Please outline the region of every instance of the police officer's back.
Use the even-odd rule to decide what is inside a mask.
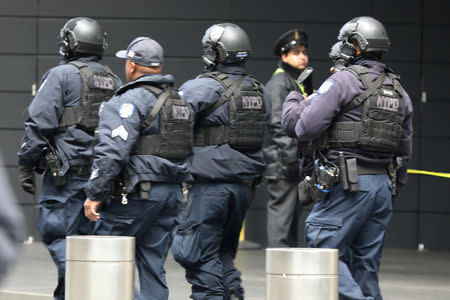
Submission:
[[[95,157],[92,167],[92,174],[86,188],[85,214],[91,220],[96,222],[94,234],[101,235],[121,235],[134,236],[136,240],[136,264],[139,272],[140,284],[140,293],[136,299],[149,299],[168,300],[168,290],[165,278],[164,262],[171,244],[171,233],[182,201],[181,184],[192,180],[185,158],[191,154],[192,145],[191,141],[192,121],[188,105],[173,88],[174,79],[172,75],[162,75],[163,49],[157,42],[147,37],[138,37],[129,44],[128,49],[117,52],[116,56],[126,59],[126,77],[129,82],[120,88],[111,100],[106,103],[101,112],[99,126],[99,141],[95,148]],[[104,203],[98,213],[99,203]]]
[[[348,67],[328,78],[320,87],[317,94],[305,100],[300,95],[293,92],[287,98],[283,108],[283,124],[289,134],[303,141],[320,138],[324,141],[316,150],[316,169],[313,177],[309,182],[316,202],[312,211],[306,221],[306,239],[309,247],[336,248],[340,250],[339,283],[341,297],[347,299],[382,299],[378,283],[378,274],[385,232],[392,213],[391,198],[398,193],[398,187],[406,184],[406,165],[411,155],[412,135],[412,106],[410,98],[401,85],[399,77],[381,61],[383,53],[389,50],[390,42],[384,27],[380,22],[370,17],[359,17],[347,22],[339,31],[340,51],[347,59]]]
[[[236,254],[241,226],[253,195],[252,188],[265,169],[262,147],[264,132],[270,111],[270,104],[264,88],[258,81],[246,72],[244,63],[250,53],[250,44],[247,34],[238,26],[228,23],[212,25],[206,32],[202,40],[203,52],[203,61],[207,67],[207,71],[196,78],[188,81],[181,86],[180,91],[192,109],[195,121],[193,155],[190,160],[194,182],[189,191],[189,204],[179,217],[180,224],[175,235],[172,250],[175,258],[186,270],[186,278],[192,285],[192,298],[197,299],[243,299],[244,292],[241,283],[240,274],[234,266],[233,260]]]
[[[120,79],[107,67],[100,62],[106,45],[105,35],[99,23],[92,19],[80,17],[69,20],[60,31],[60,53],[64,58],[60,65],[49,70],[42,78],[40,88],[28,109],[29,117],[25,123],[25,133],[18,156],[21,183],[24,190],[31,193],[35,192],[33,170],[44,172],[42,190],[39,200],[38,228],[45,244],[58,268],[58,285],[54,293],[55,299],[64,299],[65,235],[87,233],[88,220],[82,215],[82,207],[85,196],[83,188],[89,176],[94,133],[98,120],[98,109],[103,101],[107,101],[121,84]]]

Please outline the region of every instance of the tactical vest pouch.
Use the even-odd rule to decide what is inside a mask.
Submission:
[[[114,95],[114,91],[118,88],[115,81],[115,78],[111,70],[106,66],[104,66],[104,72],[94,71],[88,68],[87,64],[79,61],[73,61],[69,63],[75,66],[79,69],[82,83],[81,96],[81,101],[80,106],[74,107],[66,107],[60,121],[60,127],[64,127],[77,124],[80,128],[89,132],[93,131],[98,126],[99,114],[99,109],[102,103],[107,101]]]
[[[225,87],[225,91],[216,103],[206,112],[206,116],[213,112],[220,106],[227,101],[229,102],[229,124],[220,126],[198,127],[195,130],[194,146],[218,145],[227,143],[233,148],[239,151],[248,151],[260,149],[263,143],[264,135],[266,124],[266,109],[261,84],[250,75],[252,86],[241,85],[245,75],[241,75],[237,81],[232,82],[226,74],[216,72],[204,74],[202,77],[211,77],[219,81]]]
[[[142,86],[159,98],[149,115],[144,122],[144,128],[149,126],[152,121],[159,117],[159,129],[160,133],[156,135],[142,135],[137,142],[132,153],[140,155],[153,155],[167,159],[175,162],[184,160],[191,154],[192,119],[188,105],[181,97],[178,93],[173,92],[171,86],[164,91],[151,86]]]

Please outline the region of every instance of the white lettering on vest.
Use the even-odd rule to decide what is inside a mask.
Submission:
[[[244,109],[262,109],[263,101],[261,97],[257,96],[242,96],[242,104]]]
[[[386,97],[382,96],[378,96],[377,98],[376,105],[377,107],[385,110],[394,111],[398,111],[399,107],[399,99],[397,98]]]
[[[172,108],[173,118],[175,119],[184,120],[188,120],[190,115],[190,112],[188,107],[186,106],[181,106],[173,105]]]
[[[95,75],[93,77],[93,83],[95,88],[103,89],[114,90],[114,82],[112,78],[103,76]]]

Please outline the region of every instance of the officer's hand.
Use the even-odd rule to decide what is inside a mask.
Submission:
[[[100,215],[97,211],[97,209],[100,203],[100,201],[94,201],[87,198],[84,204],[84,211],[85,215],[88,219],[92,221],[97,221],[99,218],[100,220]]]
[[[24,166],[19,165],[19,180],[22,187],[25,192],[35,195],[35,185],[34,174],[32,169]]]

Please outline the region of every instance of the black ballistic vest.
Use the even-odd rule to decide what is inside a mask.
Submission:
[[[364,66],[354,65],[346,69],[354,74],[363,84],[366,91],[362,94],[354,99],[344,107],[341,113],[345,113],[360,105],[363,105],[361,122],[345,121],[334,122],[331,127],[329,133],[329,144],[330,148],[357,148],[365,150],[392,153],[398,148],[403,130],[403,122],[405,115],[405,104],[402,95],[402,88],[399,81],[399,77],[387,69],[375,82],[372,82],[370,74]],[[392,81],[394,85],[384,85],[383,80],[387,75]]]
[[[229,124],[225,125],[207,127],[196,125],[194,136],[194,142],[195,146],[199,146],[229,144],[233,148],[239,151],[250,151],[260,149],[263,144],[265,128],[266,128],[266,107],[261,84],[251,76],[249,76],[252,85],[241,85],[245,75],[241,75],[234,83],[226,74],[218,72],[210,72],[212,73],[201,74],[200,78],[208,77],[213,78],[221,83],[224,87],[225,91],[214,105],[204,113],[204,118],[212,113],[225,102],[229,101]]]
[[[70,125],[77,125],[82,129],[89,133],[92,133],[98,125],[99,115],[99,109],[102,103],[108,101],[113,96],[116,89],[120,87],[116,85],[116,83],[114,75],[108,66],[103,66],[105,71],[92,71],[85,62],[78,61],[72,61],[68,63],[75,66],[79,69],[82,81],[81,98],[80,106],[74,107],[66,107],[60,121],[60,127],[63,128]]]
[[[192,136],[192,116],[190,112],[188,104],[182,98],[172,87],[168,87],[164,90],[152,86],[145,82],[138,82],[118,91],[119,95],[132,88],[140,87],[144,88],[153,94],[158,99],[150,113],[141,126],[141,131],[148,127],[152,121],[154,121],[159,115],[159,134],[151,135],[141,135],[134,147],[132,154],[137,155],[154,155],[175,162],[183,161],[191,154],[192,146],[191,142]]]

